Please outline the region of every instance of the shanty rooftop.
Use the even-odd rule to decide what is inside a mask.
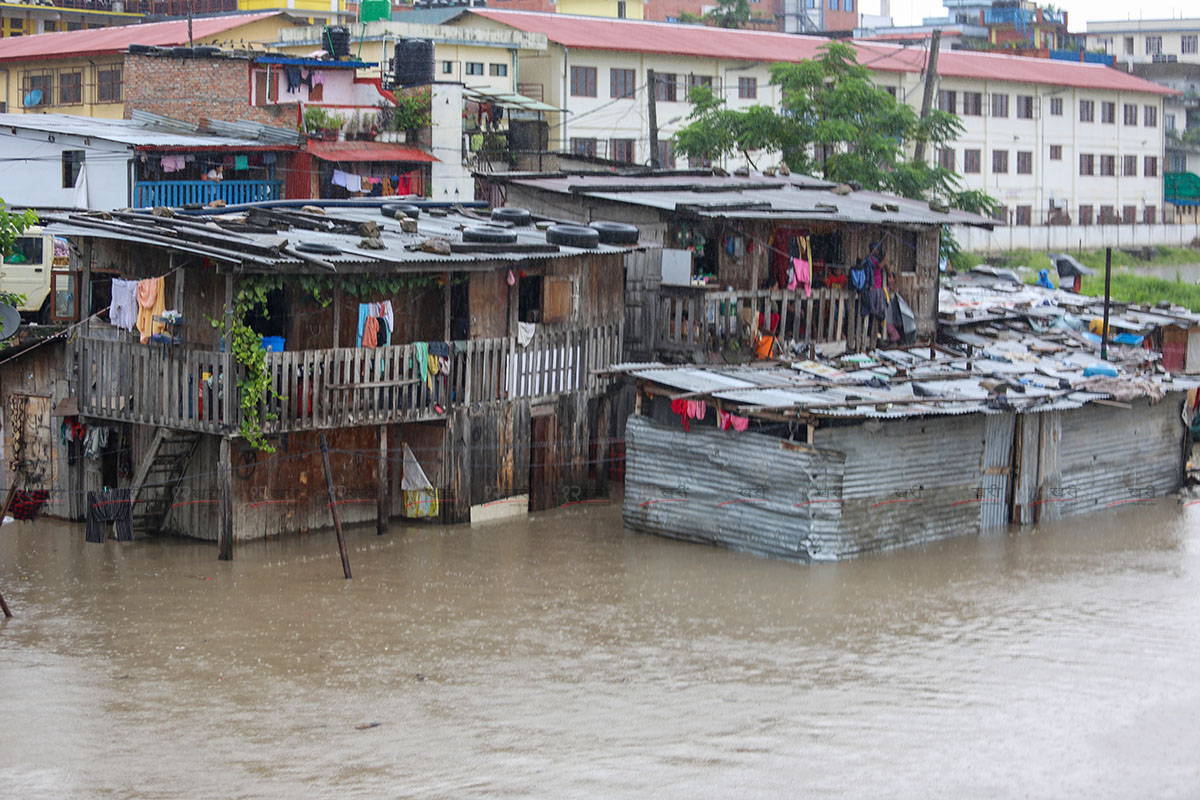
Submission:
[[[1142,396],[1157,401],[1166,393],[1200,387],[1200,378],[1167,374],[1159,364],[1161,354],[1144,346],[1146,335],[1162,327],[1200,325],[1200,315],[1175,307],[1147,309],[1117,306],[1110,315],[1109,361],[1100,361],[1100,337],[1086,329],[1093,318],[1102,315],[1102,300],[1008,281],[985,272],[953,281],[940,293],[941,344],[871,351],[837,358],[764,362],[741,365],[672,366],[656,363],[615,365],[611,370],[660,388],[663,395],[718,401],[727,411],[771,421],[807,418],[878,418],[1014,411],[1025,413],[1078,407],[1087,403],[1126,403]]]
[[[586,196],[609,201],[710,218],[814,221],[820,220],[874,224],[964,224],[992,229],[996,222],[988,218],[956,210],[939,210],[927,202],[877,192],[857,190],[809,176],[795,174],[770,176],[758,173],[742,176],[683,171],[676,173],[663,173],[618,175],[570,174],[523,176],[519,173],[486,176],[493,181],[501,180],[544,191]]]
[[[242,272],[277,272],[317,274],[483,270],[509,266],[522,260],[559,258],[588,253],[624,253],[628,248],[602,244],[589,248],[548,243],[546,231],[533,224],[523,226],[490,219],[485,210],[388,198],[387,202],[317,205],[291,207],[286,203],[269,203],[192,213],[169,211],[170,216],[141,211],[42,214],[46,232],[53,235],[108,238],[202,256]],[[404,232],[401,221],[385,213],[385,207],[399,204],[420,206],[415,232]],[[469,241],[469,232],[481,230],[488,241]]]

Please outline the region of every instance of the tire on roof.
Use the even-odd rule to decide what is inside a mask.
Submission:
[[[511,244],[517,242],[517,234],[513,231],[492,226],[478,226],[464,229],[462,235],[464,242],[495,244]]]
[[[578,225],[559,224],[550,226],[546,232],[546,239],[548,243],[588,249],[598,247],[600,236],[600,232],[594,228]]]
[[[598,231],[600,241],[606,244],[637,244],[639,240],[639,229],[635,226],[627,224],[607,221],[593,221],[588,226]]]

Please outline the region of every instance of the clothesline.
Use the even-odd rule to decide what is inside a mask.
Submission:
[[[46,344],[66,336],[80,326],[98,317],[110,309],[102,309],[86,317],[69,325],[62,330],[33,345],[29,348],[0,361],[0,367]],[[164,279],[182,269],[184,264],[174,268],[160,277]]]

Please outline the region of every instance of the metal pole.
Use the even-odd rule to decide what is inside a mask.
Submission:
[[[656,101],[657,82],[654,69],[649,69],[647,73],[647,105],[649,136],[650,164],[653,169],[660,166],[658,155],[658,131]]]
[[[1107,247],[1106,251],[1104,304],[1101,353],[1101,360],[1108,360],[1108,348],[1110,305],[1111,269],[1111,247]]]

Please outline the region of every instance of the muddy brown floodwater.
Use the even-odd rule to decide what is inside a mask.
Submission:
[[[8,798],[368,798],[425,797],[685,798],[708,797],[1197,797],[1200,785],[1200,510],[1167,500],[1089,519],[977,537],[835,565],[801,566],[626,532],[616,505],[583,507],[487,527],[356,529],[348,532],[354,580],[343,580],[332,532],[239,546],[234,563],[217,563],[215,546],[173,539],[85,545],[82,527],[49,522],[11,523],[0,528],[0,587],[18,616],[0,626],[0,796]]]

